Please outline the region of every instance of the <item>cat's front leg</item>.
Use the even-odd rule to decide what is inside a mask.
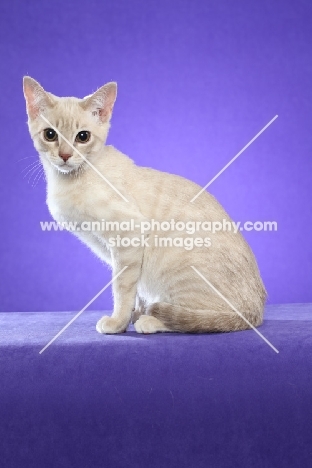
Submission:
[[[110,334],[120,333],[125,331],[130,322],[132,312],[135,302],[137,287],[141,272],[143,253],[143,247],[129,248],[123,248],[112,250],[113,268],[113,278],[125,267],[127,267],[114,281],[112,285],[114,300],[114,310],[111,317],[107,316],[102,317],[97,323],[96,328],[99,333]]]

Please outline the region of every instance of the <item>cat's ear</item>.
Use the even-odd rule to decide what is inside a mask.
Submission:
[[[109,122],[111,117],[113,108],[117,95],[117,83],[113,82],[110,82],[98,89],[95,93],[91,95],[86,97],[81,104],[84,110],[90,111],[93,115],[98,117],[101,122]]]
[[[53,107],[53,102],[51,97],[42,87],[39,83],[32,78],[28,76],[24,76],[23,81],[23,87],[26,104],[27,113],[30,119],[34,119],[42,112],[48,107]]]

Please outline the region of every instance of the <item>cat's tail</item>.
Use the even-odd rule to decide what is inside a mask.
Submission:
[[[200,333],[211,332],[226,332],[244,330],[259,326],[263,321],[263,309],[252,313],[236,312],[229,307],[221,311],[209,310],[194,310],[164,302],[160,302],[149,305],[147,309],[147,314],[155,317],[163,323],[169,330],[180,332]]]

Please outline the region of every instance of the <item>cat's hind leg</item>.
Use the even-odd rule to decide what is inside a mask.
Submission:
[[[148,306],[146,313],[154,318],[170,331],[174,332],[191,333],[226,332],[244,330],[261,325],[263,318],[263,308],[259,309],[254,308],[250,311],[245,311],[240,317],[236,312],[226,305],[220,310],[209,309],[201,310],[196,310],[164,302],[158,302]]]
[[[167,327],[158,319],[157,318],[150,315],[141,315],[137,321],[135,322],[134,326],[137,333],[150,334],[160,332],[168,332],[172,331]]]

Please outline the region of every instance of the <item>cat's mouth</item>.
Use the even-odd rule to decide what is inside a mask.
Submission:
[[[64,164],[53,164],[56,169],[60,172],[63,173],[69,173],[77,170],[78,168],[75,166],[70,165],[66,162],[62,163]]]

